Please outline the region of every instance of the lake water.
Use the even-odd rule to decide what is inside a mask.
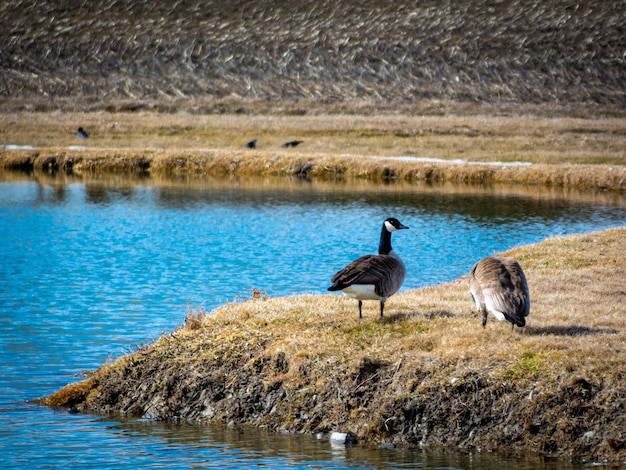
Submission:
[[[223,303],[250,296],[252,287],[276,296],[305,293],[325,293],[333,273],[355,257],[376,251],[381,223],[387,216],[396,216],[411,229],[394,235],[393,245],[408,267],[404,290],[447,281],[467,273],[477,259],[518,245],[538,242],[550,236],[594,231],[626,224],[626,198],[613,195],[583,196],[562,191],[481,189],[311,182],[284,180],[223,180],[163,181],[117,178],[85,180],[48,176],[29,177],[0,174],[0,467],[5,468],[172,468],[209,467],[226,468],[499,468],[573,468],[565,463],[511,462],[480,455],[438,454],[401,450],[336,449],[310,436],[288,436],[208,426],[177,426],[138,420],[120,420],[51,410],[28,401],[49,394],[68,383],[82,379],[84,371],[91,370],[181,325],[189,309],[211,309]]]

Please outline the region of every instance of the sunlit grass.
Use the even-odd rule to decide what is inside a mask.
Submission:
[[[433,441],[466,442],[468,429],[473,429],[473,445],[487,447],[508,442],[501,426],[516,426],[525,435],[523,449],[568,456],[586,429],[597,429],[594,447],[578,447],[603,458],[619,456],[619,431],[625,417],[617,404],[623,397],[623,379],[626,375],[626,331],[624,327],[626,262],[626,227],[587,235],[551,238],[538,244],[516,248],[505,253],[518,259],[526,272],[531,294],[531,311],[526,328],[512,330],[509,323],[490,320],[483,330],[479,315],[473,309],[465,277],[449,283],[403,292],[389,299],[384,318],[380,319],[376,302],[365,302],[363,319],[358,318],[355,300],[336,295],[301,295],[271,298],[254,288],[249,299],[237,299],[210,312],[192,310],[183,325],[152,344],[99,369],[85,382],[68,386],[42,401],[52,406],[76,406],[96,411],[115,410],[170,419],[183,411],[188,419],[233,419],[277,429],[304,431],[351,429],[366,440],[392,439],[411,443],[411,433],[400,432],[389,422],[416,407],[431,407],[417,423],[428,420]],[[471,409],[476,420],[488,420],[489,426],[476,427],[458,415],[461,409]],[[583,418],[565,422],[574,405]],[[208,403],[198,398],[206,387],[214,392]],[[275,403],[272,412],[260,410],[265,402]],[[241,408],[252,407],[249,415],[239,415]],[[520,445],[518,438],[511,436],[513,448]],[[208,415],[198,412],[210,404]],[[559,445],[550,444],[559,435]]]
[[[579,163],[594,164],[624,164],[626,160],[626,143],[625,120],[621,118],[605,118],[589,119],[562,117],[548,119],[540,116],[492,116],[486,115],[464,116],[375,116],[327,115],[303,116],[252,115],[209,115],[138,113],[30,113],[0,114],[0,144],[30,145],[35,147],[56,148],[80,145],[90,149],[141,149],[242,151],[247,141],[257,138],[257,151],[262,154],[289,155],[296,153],[304,155],[409,156],[489,162],[498,161],[507,162],[520,161],[541,164]],[[280,148],[283,142],[296,138],[305,141],[295,151]],[[92,136],[87,140],[78,140],[74,134],[79,126],[86,128]]]
[[[69,172],[79,175],[102,173],[141,173],[153,176],[294,176],[298,178],[330,180],[362,179],[367,181],[484,184],[502,183],[622,192],[626,189],[626,137],[623,118],[548,118],[536,116],[388,116],[316,115],[312,116],[248,115],[204,115],[139,113],[135,114],[19,113],[14,115],[0,114],[0,143],[35,146],[34,150],[15,150],[0,148],[0,163],[4,168]],[[79,124],[89,130],[91,138],[79,141],[74,135]],[[295,149],[283,149],[280,144],[293,138],[305,141]],[[257,149],[245,149],[245,142],[258,138]]]

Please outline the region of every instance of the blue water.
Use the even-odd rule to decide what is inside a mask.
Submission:
[[[305,293],[325,293],[332,274],[354,258],[377,249],[380,226],[386,216],[396,216],[411,229],[394,235],[393,246],[406,262],[408,272],[404,290],[451,280],[466,273],[477,259],[518,245],[537,242],[550,236],[592,231],[626,224],[626,201],[619,197],[601,197],[590,200],[539,195],[502,195],[490,191],[468,194],[431,189],[417,190],[384,186],[367,188],[287,182],[210,182],[154,184],[150,182],[119,179],[111,182],[36,179],[0,182],[0,465],[4,468],[100,468],[195,467],[386,468],[426,462],[427,455],[396,450],[372,454],[363,449],[331,450],[328,443],[302,438],[295,444],[269,437],[261,447],[249,443],[259,441],[258,433],[236,434],[207,427],[171,426],[134,420],[127,421],[55,411],[28,402],[51,393],[68,383],[82,379],[84,371],[92,370],[182,324],[189,309],[211,309],[223,303],[250,296],[252,287],[276,296]],[[449,462],[448,455],[433,461],[451,468],[468,468],[462,461]],[[281,450],[292,445],[293,453]]]

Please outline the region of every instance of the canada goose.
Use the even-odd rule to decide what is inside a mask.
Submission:
[[[404,281],[406,273],[405,265],[398,255],[393,251],[391,244],[391,235],[394,231],[410,227],[404,226],[397,218],[387,218],[382,225],[379,246],[378,255],[366,255],[359,258],[349,264],[334,275],[331,280],[333,284],[327,290],[332,291],[341,291],[347,296],[358,299],[359,318],[362,318],[362,300],[380,300],[380,315],[383,316],[385,301],[399,290]]]
[[[299,145],[301,143],[303,143],[303,141],[299,140],[291,140],[293,141],[289,141],[282,144],[282,147],[286,148],[291,147],[295,147]]]
[[[256,147],[257,139],[254,139],[246,143],[246,147],[251,149],[255,149]]]
[[[488,312],[490,312],[500,321],[506,320],[512,323],[512,329],[516,325],[520,327],[525,326],[525,318],[529,315],[530,305],[529,291],[525,275],[520,265],[515,259],[503,257],[486,257],[475,264],[471,270],[469,277],[469,289],[478,311],[482,313],[482,327],[486,326]]]
[[[77,131],[77,137],[83,139],[85,139],[89,137],[89,136],[85,130],[81,127],[79,127]]]

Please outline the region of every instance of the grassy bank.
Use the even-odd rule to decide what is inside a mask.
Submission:
[[[358,179],[378,181],[482,183],[510,183],[620,192],[626,190],[626,145],[625,120],[621,117],[579,117],[512,114],[507,116],[482,114],[438,116],[382,115],[317,115],[313,116],[255,115],[214,115],[196,116],[186,113],[161,115],[154,113],[0,113],[0,144],[33,147],[29,149],[0,148],[0,169],[87,174],[108,172],[201,177],[205,175],[270,175],[325,179]],[[78,140],[75,134],[78,125],[87,128],[92,136],[86,140]],[[280,144],[293,138],[305,141],[295,149],[283,149]],[[257,149],[247,150],[244,143],[257,138]]]
[[[546,456],[617,463],[626,461],[625,357],[626,332],[624,328],[626,259],[626,228],[579,236],[552,238],[535,245],[519,247],[507,253],[517,258],[525,269],[531,292],[531,312],[526,329],[511,331],[510,325],[491,321],[484,330],[469,298],[466,279],[399,294],[388,301],[386,317],[379,320],[375,304],[366,304],[363,321],[358,319],[355,300],[333,295],[270,298],[255,290],[248,300],[229,303],[209,313],[191,311],[184,325],[153,343],[98,369],[82,382],[71,384],[41,401],[50,406],[74,407],[79,410],[173,420],[233,422],[292,432],[350,431],[364,444],[387,442],[408,446],[454,446],[478,451],[535,452]]]
[[[257,139],[257,151],[266,153],[374,156],[415,156],[450,160],[459,159],[483,162],[523,162],[553,164],[626,164],[626,116],[580,116],[575,113],[546,115],[536,110],[529,114],[520,109],[503,114],[496,109],[488,112],[476,106],[469,114],[423,115],[400,114],[386,115],[381,113],[368,115],[330,114],[296,116],[282,115],[195,115],[187,113],[163,114],[146,112],[138,113],[70,113],[64,112],[42,113],[0,113],[0,145],[32,146],[39,148],[65,148],[78,145],[84,147],[82,154],[92,149],[213,150],[242,151],[249,140]],[[300,146],[285,152],[280,144],[292,139],[304,140]],[[80,125],[89,131],[90,138],[86,140],[77,139],[76,130]]]
[[[106,173],[129,174],[149,174],[156,177],[200,177],[225,175],[240,176],[275,176],[338,181],[361,179],[374,182],[430,183],[449,183],[481,185],[502,184],[540,185],[550,187],[591,191],[607,191],[621,193],[626,192],[626,175],[624,169],[601,165],[544,165],[522,166],[513,165],[463,164],[378,157],[288,154],[256,152],[200,151],[179,152],[127,151],[91,151],[86,155],[81,151],[43,149],[36,152],[0,151],[0,164],[4,169],[44,173],[68,172],[79,175],[94,175]]]

